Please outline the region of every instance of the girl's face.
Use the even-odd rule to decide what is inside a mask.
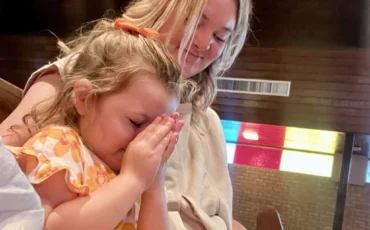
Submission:
[[[237,0],[208,0],[199,24],[194,36],[193,43],[185,50],[180,54],[183,59],[188,51],[188,55],[182,64],[183,71],[183,75],[186,79],[199,73],[211,65],[214,61],[220,57],[224,49],[226,40],[229,38],[236,24],[237,12]],[[169,49],[172,55],[177,58],[179,54],[180,43],[184,35],[184,27],[176,28],[174,35],[169,44]],[[176,12],[174,13],[158,32],[166,34],[171,29],[173,20]]]
[[[164,114],[171,115],[176,109],[178,105],[176,97],[169,94],[163,85],[153,75],[140,73],[140,76],[133,76],[133,79],[129,86],[122,91],[102,98],[95,102],[96,104],[86,102],[90,110],[86,109],[84,98],[78,97],[79,93],[75,93],[75,106],[80,115],[80,122],[79,126],[81,135],[84,142],[87,147],[109,167],[116,172],[119,171],[123,155],[128,145],[136,136],[141,131],[153,121],[158,116]]]

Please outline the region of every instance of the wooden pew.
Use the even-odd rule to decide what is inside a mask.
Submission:
[[[0,79],[0,123],[14,110],[21,100],[22,96],[22,89],[21,89],[10,83],[1,78]]]
[[[257,219],[257,230],[284,230],[282,222],[280,218],[280,216],[277,210],[270,208],[268,208],[258,214]]]

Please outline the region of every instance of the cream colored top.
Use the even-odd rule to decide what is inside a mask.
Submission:
[[[222,230],[231,229],[232,211],[232,189],[227,164],[226,149],[225,140],[219,117],[211,108],[207,109],[204,115],[202,115],[197,125],[192,124],[192,108],[191,104],[181,104],[177,110],[180,114],[180,118],[184,120],[185,124],[180,134],[179,141],[168,162],[166,177],[166,195],[169,213],[173,229],[178,230],[196,230],[200,229],[215,230]],[[47,65],[33,73],[27,83],[24,93],[26,93],[29,88],[37,78],[41,76],[43,72],[54,65],[58,68],[60,75],[63,76],[67,70],[63,67],[65,63],[65,59],[60,59],[54,63]]]

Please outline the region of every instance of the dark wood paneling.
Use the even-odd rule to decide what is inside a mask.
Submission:
[[[21,100],[22,90],[19,88],[0,78],[0,122],[4,120],[16,107],[20,101]]]
[[[46,64],[50,61],[54,60],[58,54],[57,43],[56,45],[57,40],[51,36],[46,36],[2,35],[0,38],[0,44],[2,44],[0,51],[0,77],[22,88],[23,88],[27,80],[32,72]]]
[[[235,119],[252,122],[352,132],[370,133],[370,104],[369,100],[370,90],[370,51],[361,47],[366,47],[366,40],[370,41],[367,25],[369,4],[364,0],[350,2],[343,0],[331,0],[327,1],[313,0],[306,1],[284,0],[275,1],[269,0],[254,1],[254,16],[252,22],[253,35],[249,38],[248,43],[232,69],[226,75],[232,77],[278,80],[288,80],[292,82],[291,96],[287,98],[251,95],[219,94],[213,106],[223,119]],[[32,72],[55,58],[58,53],[55,39],[46,29],[53,31],[57,36],[63,38],[72,33],[84,22],[100,18],[109,8],[119,12],[121,7],[130,1],[112,0],[101,1],[73,0],[23,0],[19,1],[0,1],[0,76],[22,88]],[[25,19],[27,23],[14,21],[16,15]]]
[[[102,1],[98,0],[25,0],[15,1],[5,0],[0,2],[0,77],[5,79],[18,86],[23,88],[26,81],[32,72],[56,58],[58,51],[56,44],[57,40],[51,32],[61,39],[76,35],[76,31],[82,24],[99,18],[103,16],[114,17],[119,15],[130,0],[106,0]],[[17,20],[13,19],[17,16],[22,19]]]
[[[244,50],[233,67],[226,75],[231,77],[291,81],[291,93],[289,97],[264,96],[245,94],[219,93],[214,105],[214,107],[223,119],[236,119],[245,121],[290,126],[334,130],[346,132],[353,132],[370,133],[370,49],[354,49],[332,50],[315,49],[261,48],[253,48],[249,47]]]
[[[289,0],[253,0],[254,10],[254,16],[252,22],[252,30],[254,35],[249,40],[251,45],[265,47],[297,47],[295,46],[308,47],[332,48],[341,47],[357,47],[362,45],[361,40],[362,36],[368,31],[367,25],[368,1],[364,0],[356,0],[350,2],[346,0],[307,0],[303,1]]]
[[[64,36],[73,33],[83,23],[94,20],[104,16],[113,17],[119,15],[121,11],[131,0],[17,0],[19,1],[4,0],[0,1],[0,30],[2,34],[33,34],[46,33],[46,30],[50,30],[59,36]],[[15,16],[20,19],[15,20]]]

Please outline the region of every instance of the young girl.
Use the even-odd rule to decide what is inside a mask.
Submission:
[[[68,61],[65,67],[66,75],[58,95],[49,105],[36,108],[23,119],[30,132],[38,132],[21,147],[7,147],[16,157],[20,166],[34,186],[41,199],[45,212],[45,229],[135,229],[135,204],[141,196],[141,207],[137,225],[138,229],[167,229],[169,225],[164,190],[165,163],[174,148],[182,123],[176,121],[178,115],[174,112],[178,106],[177,99],[179,91],[180,70],[178,66],[154,38],[159,36],[158,32],[144,28],[139,28],[123,19],[117,19],[114,23],[102,19],[88,35],[78,40],[78,49],[70,52],[79,56],[67,55]]]

